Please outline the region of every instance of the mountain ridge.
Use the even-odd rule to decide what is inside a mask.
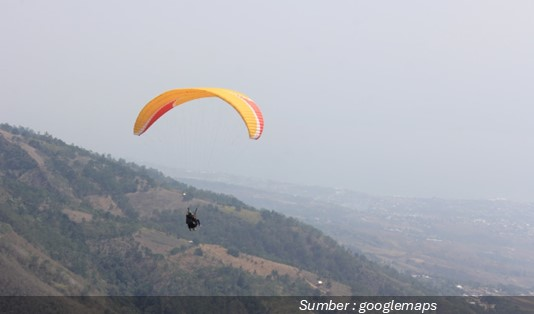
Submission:
[[[417,280],[401,274],[390,268],[376,264],[361,255],[350,253],[318,230],[269,210],[258,210],[229,195],[202,190],[170,178],[155,170],[85,150],[48,135],[37,134],[28,128],[0,125],[0,220],[5,233],[0,239],[2,273],[26,278],[33,283],[15,287],[12,279],[2,275],[3,295],[283,295],[418,295],[435,292]],[[186,207],[198,208],[202,223],[201,228],[195,232],[188,231],[183,220]],[[27,242],[17,249],[14,240]],[[26,247],[24,254],[19,251]]]

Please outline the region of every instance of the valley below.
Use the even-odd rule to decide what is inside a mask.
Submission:
[[[434,282],[439,285],[449,285],[461,295],[534,295],[534,242],[534,204],[521,203],[504,200],[455,200],[375,196],[342,189],[298,185],[226,176],[217,177],[212,175],[209,179],[205,176],[179,173],[184,182],[219,192],[232,194],[253,206],[270,208],[303,221],[318,228],[352,251],[361,253],[379,262],[393,267],[416,278]]]

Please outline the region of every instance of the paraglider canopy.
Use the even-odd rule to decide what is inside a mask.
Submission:
[[[140,112],[134,126],[134,135],[141,135],[151,127],[160,117],[173,108],[182,104],[196,99],[210,97],[218,97],[230,105],[236,110],[243,120],[246,126],[251,139],[259,139],[263,131],[263,116],[259,108],[254,101],[247,96],[239,92],[222,88],[186,88],[184,89],[176,89],[170,90],[158,96],[150,101]]]

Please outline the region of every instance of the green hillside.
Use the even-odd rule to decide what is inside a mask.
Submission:
[[[49,135],[38,134],[25,128],[2,125],[0,129],[0,273],[0,295],[130,295],[134,296],[165,295],[234,295],[249,296],[270,295],[434,295],[447,292],[433,291],[416,280],[398,273],[390,268],[375,264],[363,256],[351,253],[316,229],[269,210],[252,208],[234,197],[198,189],[166,177],[160,172],[70,145]],[[195,231],[189,231],[185,224],[185,212],[188,207],[197,208],[202,225]]]

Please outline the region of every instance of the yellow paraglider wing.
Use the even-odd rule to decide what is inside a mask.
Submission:
[[[189,101],[201,98],[212,97],[217,97],[229,104],[237,111],[243,120],[248,130],[250,139],[257,139],[261,136],[263,129],[263,116],[259,108],[253,100],[241,93],[232,90],[221,88],[188,88],[186,89],[173,89],[162,94],[151,100],[140,112],[134,126],[134,135],[140,135],[149,129],[151,125],[167,112],[173,108]]]

